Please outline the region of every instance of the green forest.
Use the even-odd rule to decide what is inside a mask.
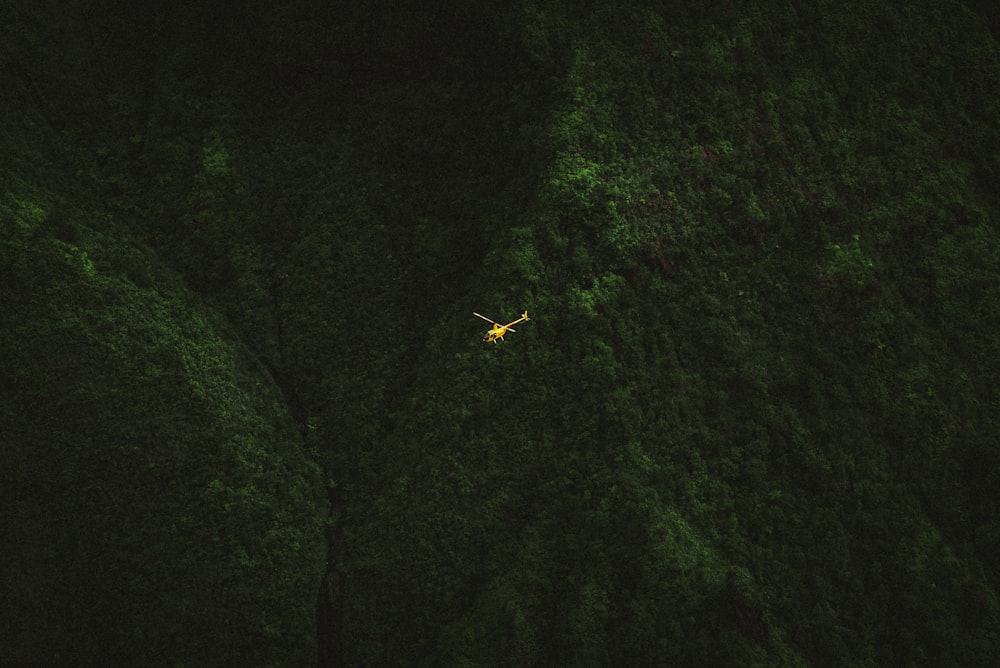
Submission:
[[[540,0],[137,2],[10,0],[0,10],[0,665],[9,666],[607,666],[983,667],[1000,663],[1000,11],[990,2]],[[493,344],[476,312],[505,323],[531,316]]]

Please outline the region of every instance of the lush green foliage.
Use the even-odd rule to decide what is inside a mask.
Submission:
[[[4,624],[15,630],[0,652],[22,661],[113,658],[190,665],[309,663],[318,647],[320,665],[989,665],[1000,649],[1000,518],[997,424],[1000,179],[1000,52],[986,20],[959,3],[753,2],[740,7],[632,1],[584,10],[572,2],[529,0],[511,7],[457,0],[409,11],[390,1],[329,9],[289,0],[232,10],[191,2],[157,13],[118,3],[93,16],[23,4],[3,29],[5,150],[11,157],[1,202],[4,313],[0,330],[5,519]],[[532,319],[500,345],[483,346],[474,310],[510,320],[526,308]]]
[[[50,213],[44,205],[9,197],[0,207],[4,236],[0,257],[5,271],[2,346],[4,468],[2,490],[5,513],[4,660],[75,663],[88,657],[140,664],[158,663],[165,657],[208,664],[235,661],[283,666],[289,657],[311,660],[313,598],[323,567],[320,475],[302,453],[296,428],[255,362],[246,357],[228,330],[147,255],[120,233],[108,237],[89,228],[86,214]],[[74,239],[59,238],[58,226],[74,230]]]

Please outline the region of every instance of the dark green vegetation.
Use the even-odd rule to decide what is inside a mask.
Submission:
[[[1000,399],[1000,199],[1000,58],[991,3],[874,2],[600,3],[585,12],[569,1],[396,3],[249,2],[240,7],[182,0],[154,10],[115,0],[69,10],[53,0],[7,5],[0,26],[0,335],[1,663],[155,665],[451,665],[987,666],[1000,653]],[[526,308],[533,318],[502,344],[485,347],[473,309],[509,321]]]

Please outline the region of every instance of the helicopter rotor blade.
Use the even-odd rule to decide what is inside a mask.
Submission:
[[[492,324],[499,324],[499,323],[478,313],[474,312],[473,314],[478,317],[491,323]]]

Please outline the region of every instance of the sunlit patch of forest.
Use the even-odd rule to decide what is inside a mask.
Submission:
[[[375,665],[988,666],[1000,655],[1000,315],[1000,54],[995,7],[981,2],[573,2],[561,0],[323,3],[301,0],[146,5],[115,0],[74,4],[37,0],[7,3],[0,24],[0,502],[0,665]],[[506,324],[527,310],[531,317],[493,345],[474,311]]]

